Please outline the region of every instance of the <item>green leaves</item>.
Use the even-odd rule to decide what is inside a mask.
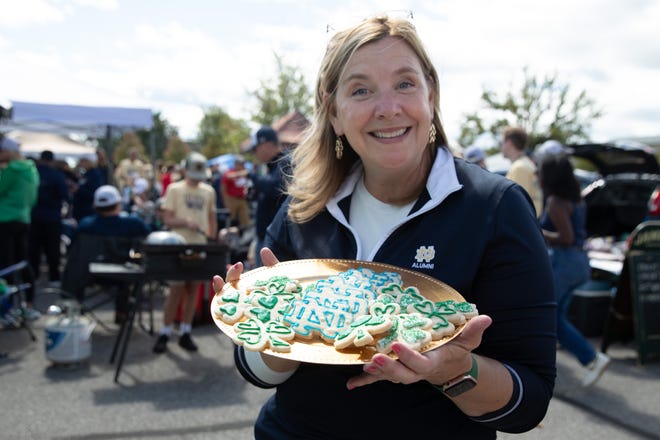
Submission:
[[[602,111],[584,90],[574,93],[569,84],[561,82],[556,73],[542,76],[530,73],[528,68],[523,68],[523,79],[517,88],[512,85],[509,90],[496,91],[484,88],[481,97],[480,109],[465,115],[461,124],[458,142],[465,147],[472,145],[483,133],[491,133],[496,142],[489,149],[498,149],[501,130],[506,126],[522,126],[529,134],[529,147],[533,148],[548,139],[553,139],[566,143],[589,140],[589,131],[593,121],[602,116]]]

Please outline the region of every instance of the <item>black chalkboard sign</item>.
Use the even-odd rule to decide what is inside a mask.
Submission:
[[[637,341],[639,361],[643,364],[647,359],[649,354],[660,355],[660,252],[631,252],[630,259],[631,281],[631,288],[635,326],[635,333]]]
[[[629,254],[630,286],[635,332],[638,348],[639,362],[643,364],[647,359],[649,355],[660,355],[660,222],[647,222],[641,224],[636,230],[631,241]]]

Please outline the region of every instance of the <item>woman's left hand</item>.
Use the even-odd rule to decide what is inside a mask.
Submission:
[[[398,356],[398,361],[385,354],[377,354],[373,356],[371,361],[363,367],[363,373],[348,380],[347,385],[348,389],[352,389],[386,379],[395,383],[411,384],[424,379],[433,384],[442,384],[470,370],[471,361],[470,354],[481,342],[482,336],[486,328],[492,323],[492,319],[486,315],[480,315],[469,320],[460,334],[450,342],[436,349],[422,353],[411,349],[402,344],[394,343],[393,349]]]

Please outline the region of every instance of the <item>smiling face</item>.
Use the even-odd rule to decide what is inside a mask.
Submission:
[[[358,49],[347,64],[338,82],[334,109],[331,113],[331,123],[337,136],[344,135],[363,162],[366,172],[410,172],[428,164],[427,150],[434,106],[433,93],[419,59],[409,45],[399,38],[387,37],[375,42],[367,44]]]

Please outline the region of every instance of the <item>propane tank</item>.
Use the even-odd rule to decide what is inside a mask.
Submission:
[[[45,345],[46,357],[53,362],[66,364],[77,363],[88,359],[91,355],[91,335],[95,326],[94,322],[80,314],[80,304],[74,300],[65,300],[49,307],[48,312],[50,316],[45,325]]]

